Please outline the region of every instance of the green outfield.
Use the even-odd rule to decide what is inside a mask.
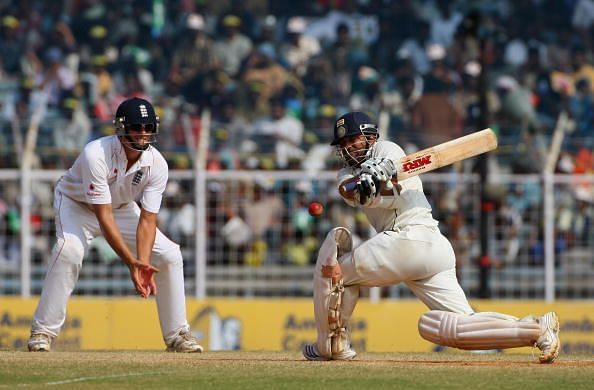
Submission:
[[[331,388],[336,389],[403,388],[407,389],[486,388],[566,389],[591,388],[594,381],[594,356],[562,356],[553,365],[539,365],[533,356],[522,354],[480,354],[461,352],[415,354],[387,354],[365,353],[357,360],[349,362],[306,362],[298,353],[264,352],[211,352],[193,355],[158,352],[72,352],[32,353],[0,350],[0,388],[55,386],[70,388],[163,388],[304,389]]]

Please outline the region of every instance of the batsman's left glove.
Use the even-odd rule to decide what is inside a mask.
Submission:
[[[361,168],[361,173],[370,175],[377,181],[386,183],[392,179],[397,173],[395,164],[391,159],[385,158],[372,158],[362,163]]]

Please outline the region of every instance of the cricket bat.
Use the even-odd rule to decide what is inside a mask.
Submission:
[[[396,180],[401,181],[413,176],[432,171],[450,164],[488,152],[497,148],[497,138],[494,132],[489,128],[483,130],[439,144],[435,146],[416,152],[401,158],[396,164],[397,175],[392,184],[396,184]],[[357,180],[355,178],[344,181],[339,187],[340,194],[350,193],[357,188]]]

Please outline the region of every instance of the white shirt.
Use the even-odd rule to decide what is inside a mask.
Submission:
[[[302,141],[304,129],[302,121],[290,116],[286,115],[278,120],[273,119],[254,122],[254,134],[262,134],[276,136],[275,149],[277,166],[281,168],[286,168],[290,159],[301,159],[306,155],[300,146]]]
[[[284,44],[281,48],[281,53],[292,69],[294,69],[299,76],[304,76],[306,72],[309,59],[314,56],[320,53],[321,49],[318,41],[316,38],[304,35],[299,36],[298,46],[290,43]]]
[[[422,225],[435,227],[439,224],[432,216],[431,207],[423,191],[422,183],[418,175],[399,182],[401,190],[399,195],[394,187],[393,196],[377,196],[370,206],[363,207],[363,211],[371,224],[377,232],[402,228],[408,225]],[[391,141],[378,141],[372,148],[371,158],[388,158],[397,163],[405,154],[401,147]],[[345,167],[338,172],[338,184],[351,177],[359,174],[360,169]],[[350,206],[358,206],[355,203],[343,198]]]
[[[308,25],[304,34],[314,37],[323,42],[330,43],[336,41],[336,28],[341,23],[346,23],[349,27],[349,35],[351,39],[363,41],[367,46],[376,41],[379,36],[379,21],[377,15],[365,15],[358,13],[347,13],[336,10],[332,10],[323,17]]]
[[[112,204],[113,208],[117,208],[134,201],[140,201],[142,208],[155,214],[159,211],[163,195],[168,179],[168,167],[166,161],[158,150],[152,146],[141,154],[141,158],[126,172],[127,160],[124,149],[117,136],[113,135],[97,139],[87,144],[70,169],[58,181],[56,190],[76,201],[88,204]]]

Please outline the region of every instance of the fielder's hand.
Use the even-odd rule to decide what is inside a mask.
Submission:
[[[361,168],[361,173],[371,175],[375,180],[386,184],[387,189],[392,189],[392,184],[391,180],[397,173],[395,164],[391,159],[385,158],[372,158],[362,163]]]
[[[159,272],[157,268],[149,264],[143,263],[137,260],[128,265],[133,283],[136,291],[140,294],[142,298],[146,298],[151,295],[157,295],[157,290],[156,283],[154,277],[154,273]]]

